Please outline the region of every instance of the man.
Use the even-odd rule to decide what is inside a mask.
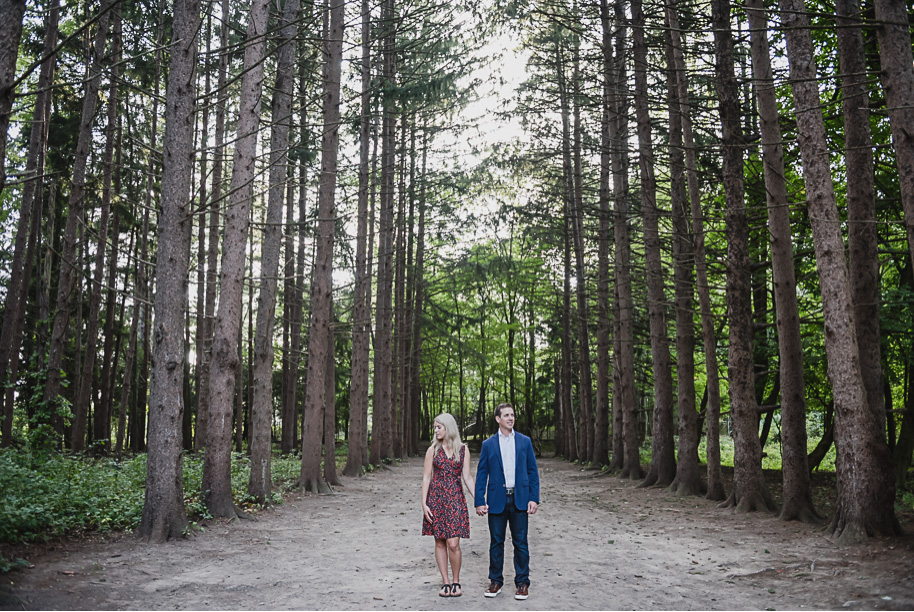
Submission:
[[[489,573],[490,585],[483,595],[493,598],[500,593],[504,583],[503,572],[506,529],[510,525],[514,553],[515,583],[516,588],[515,599],[524,600],[528,598],[529,584],[529,552],[527,538],[528,516],[536,513],[539,501],[539,476],[533,447],[530,438],[514,431],[515,413],[511,404],[503,403],[495,409],[495,419],[499,426],[498,433],[483,442],[477,469],[475,489],[476,511],[479,516],[488,515],[488,524],[490,531],[490,564]]]

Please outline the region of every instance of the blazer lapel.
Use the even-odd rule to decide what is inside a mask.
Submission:
[[[521,440],[520,435],[515,431],[515,472],[515,487],[518,483],[518,472],[520,468],[521,446]]]
[[[497,433],[493,436],[494,446],[494,451],[497,458],[497,462],[499,466],[499,472],[502,476],[502,480],[504,480],[504,467],[502,458],[501,454],[499,433]]]

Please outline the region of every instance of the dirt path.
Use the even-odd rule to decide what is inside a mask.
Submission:
[[[360,479],[348,479],[336,495],[298,497],[252,521],[209,522],[205,532],[193,538],[161,545],[145,545],[127,533],[84,544],[71,544],[30,559],[35,568],[2,576],[8,595],[0,604],[7,609],[430,609],[434,610],[651,609],[914,609],[914,541],[910,536],[894,540],[877,540],[861,548],[843,549],[832,544],[821,531],[805,525],[782,523],[767,515],[736,515],[700,498],[678,499],[659,489],[637,490],[634,483],[583,471],[563,461],[541,460],[543,506],[530,521],[531,599],[517,602],[509,592],[487,600],[481,594],[487,584],[488,534],[485,520],[471,513],[471,539],[463,541],[463,598],[439,598],[431,538],[421,536],[420,486],[422,462],[415,458],[394,469]],[[506,584],[512,584],[511,544],[506,545]]]

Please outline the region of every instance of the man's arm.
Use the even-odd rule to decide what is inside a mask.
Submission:
[[[529,448],[528,475],[528,479],[530,490],[530,500],[528,504],[528,514],[535,514],[540,500],[539,483],[538,467],[536,462],[535,453],[532,445],[532,441],[528,442]]]
[[[488,475],[488,455],[485,448],[485,442],[481,448],[479,461],[477,466],[477,470],[475,484],[475,489],[474,502],[477,514],[482,517],[488,512],[488,507],[485,502],[486,500],[485,493],[487,485]]]

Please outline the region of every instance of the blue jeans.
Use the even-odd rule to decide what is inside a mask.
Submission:
[[[488,524],[490,532],[490,557],[489,580],[504,585],[503,571],[506,530],[510,525],[512,542],[514,549],[513,559],[515,571],[514,585],[529,584],[529,552],[527,539],[528,525],[528,516],[526,511],[521,511],[516,508],[513,495],[509,495],[503,512],[499,514],[488,513]]]

